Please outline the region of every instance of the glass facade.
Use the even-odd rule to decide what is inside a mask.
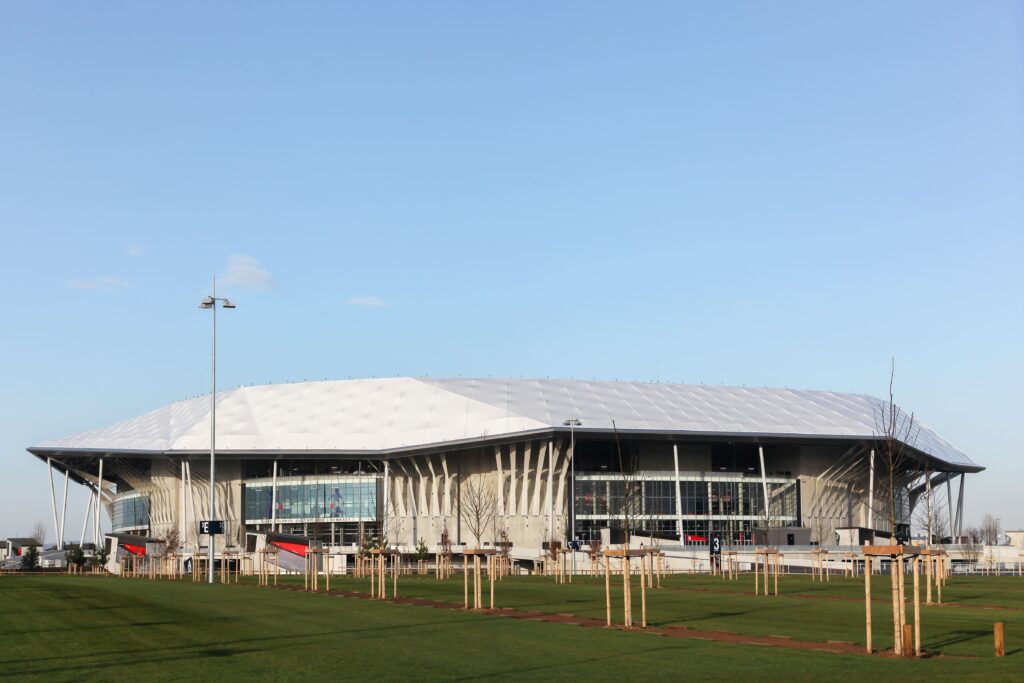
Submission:
[[[681,481],[680,486],[682,515],[707,515],[707,483],[702,481]]]
[[[150,525],[150,514],[149,499],[147,495],[133,493],[115,499],[113,504],[112,531],[117,532],[128,530],[137,530],[148,529]]]
[[[369,476],[309,482],[278,481],[276,520],[281,521],[374,521],[377,515],[377,477]],[[246,523],[264,523],[271,521],[273,501],[273,482],[260,481],[256,482],[246,482],[244,507]]]
[[[600,529],[622,523],[623,518],[630,518],[636,530],[656,534],[662,537],[678,537],[680,533],[676,511],[676,483],[673,477],[643,475],[625,480],[621,477],[587,473],[577,475],[575,486],[576,530],[585,538],[596,537]],[[752,531],[765,525],[763,487],[760,478],[726,477],[709,474],[704,478],[688,477],[679,481],[679,499],[683,541],[703,545],[711,532],[722,532],[728,544],[744,544],[753,542]],[[768,482],[771,511],[770,527],[799,525],[798,481],[773,477]]]

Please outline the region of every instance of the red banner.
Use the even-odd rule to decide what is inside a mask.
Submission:
[[[305,556],[308,546],[307,544],[285,542],[281,541],[271,541],[271,545],[300,556]]]

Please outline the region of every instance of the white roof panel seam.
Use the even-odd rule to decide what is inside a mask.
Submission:
[[[218,394],[218,441],[225,449],[342,451],[404,448],[560,428],[565,419],[580,418],[584,429],[611,430],[613,419],[616,428],[633,432],[654,431],[677,433],[772,434],[877,439],[879,399],[861,394],[843,394],[805,390],[557,380],[383,378],[235,388]],[[164,451],[195,449],[208,439],[209,396],[203,396],[169,405],[119,423],[41,444],[40,448]],[[918,433],[913,448],[951,464],[977,467],[973,461],[915,417]],[[901,410],[901,421],[910,415]]]

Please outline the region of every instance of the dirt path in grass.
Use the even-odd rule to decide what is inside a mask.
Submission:
[[[968,604],[948,601],[941,603],[934,602],[928,607],[951,607],[967,609],[1024,611],[1024,608],[1020,607],[980,604]],[[785,593],[780,591],[779,597],[788,597],[812,600],[822,600],[863,603],[863,598],[847,596],[806,594],[802,593]],[[663,587],[657,590],[665,590],[681,592],[718,594],[725,595],[740,595],[755,596],[750,591],[731,591],[718,589],[702,588]],[[872,598],[872,603],[888,604],[891,600],[886,597]],[[922,597],[921,607],[927,606]]]
[[[702,630],[685,627],[655,627],[626,629],[622,626],[612,626],[617,630],[621,630],[673,638],[689,638],[728,643],[769,646],[808,651],[826,652],[836,654],[866,654],[863,646],[848,642],[837,641],[819,642],[797,640],[786,636],[763,636],[747,635],[726,631]],[[587,628],[607,628],[605,621],[562,613],[556,614],[507,608],[481,610],[477,613],[501,617],[580,626]],[[463,611],[463,604],[407,597],[384,599],[390,603]],[[372,599],[369,594],[344,590],[321,591],[332,596],[368,600]],[[282,586],[282,590],[306,592],[298,587]]]

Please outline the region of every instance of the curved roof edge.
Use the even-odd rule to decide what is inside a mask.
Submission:
[[[385,456],[389,454],[506,440],[537,434],[566,431],[563,420],[577,417],[583,424],[579,432],[596,433],[650,434],[656,436],[879,441],[877,423],[886,403],[867,395],[803,390],[626,382],[398,377],[381,379],[327,381],[242,387],[217,394],[218,451],[224,453],[326,453]],[[191,454],[209,450],[209,396],[168,404],[135,418],[28,448],[34,455],[57,453]],[[953,471],[976,472],[985,469],[915,418],[913,438],[907,446]]]

